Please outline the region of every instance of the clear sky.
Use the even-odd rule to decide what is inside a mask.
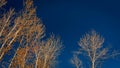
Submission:
[[[78,45],[77,43],[82,35],[83,35],[87,32],[93,29],[95,30],[102,35],[105,39],[105,44],[103,45],[110,45],[114,48],[112,49],[120,50],[120,43],[119,45],[120,39],[120,1],[118,0],[35,0],[35,4],[37,7],[37,14],[41,19],[46,27],[46,34],[48,34],[51,32],[52,32],[57,35],[61,36],[62,42],[63,40],[64,47],[63,52],[62,50],[61,54],[58,59],[59,59],[58,64],[56,68],[74,68],[74,66],[69,63],[70,59],[72,56],[72,51],[74,51],[78,49]],[[110,59],[103,63],[103,67],[101,68],[120,68],[120,60],[116,60]],[[8,4],[11,5],[14,7],[19,7],[18,10],[21,6],[20,5],[21,0],[10,0],[8,1],[12,3]]]

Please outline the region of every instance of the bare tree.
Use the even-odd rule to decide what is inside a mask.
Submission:
[[[33,1],[31,0],[27,0],[24,5],[24,8],[23,9],[18,16],[12,16],[15,15],[14,9],[10,9],[7,13],[6,12],[0,20],[0,44],[1,44],[0,51],[0,61],[3,57],[5,53],[6,54],[8,51],[9,50],[10,50],[14,42],[20,42],[20,38],[21,40],[23,36],[24,38],[24,42],[25,40],[28,44],[28,46],[31,42],[31,41],[39,38],[42,37],[42,36],[44,32],[44,28],[40,20],[36,15],[36,10],[33,5]]]
[[[94,31],[90,31],[92,32],[86,34],[80,39],[79,44],[80,47],[78,52],[77,53],[77,54],[81,54],[87,56],[89,59],[91,63],[91,67],[89,68],[96,68],[102,63],[100,62],[110,57],[116,56],[120,54],[119,52],[109,52],[109,48],[103,46],[104,40],[105,39]]]
[[[19,48],[16,52],[16,54],[13,59],[9,66],[9,68],[17,68],[15,67],[24,68],[51,68],[54,64],[52,63],[56,63],[56,58],[59,54],[59,50],[60,51],[62,47],[62,43],[59,38],[55,38],[53,35],[45,41],[41,42],[36,42],[37,44],[31,47],[31,46],[23,48]],[[29,63],[28,61],[31,60],[33,61]]]
[[[36,13],[36,9],[33,4],[33,0],[25,0],[25,3],[23,5],[23,9],[18,13],[15,12],[14,9],[10,9],[8,12],[3,14],[2,17],[0,17],[0,50],[0,62],[1,64],[4,57],[4,55],[8,53],[12,48],[14,43],[17,42],[19,43],[15,45],[18,46],[17,50],[15,50],[15,53],[8,66],[8,68],[51,68],[51,67],[55,61],[57,56],[58,55],[61,48],[62,43],[61,42],[59,38],[55,38],[53,34],[47,41],[41,40],[45,35],[44,32],[45,32],[45,28],[43,24],[42,24],[40,19],[37,17]],[[0,0],[0,7],[2,7],[7,2],[4,0]]]
[[[52,35],[51,37],[47,39],[47,41],[42,42],[42,44],[35,47],[34,49],[36,60],[36,68],[51,68],[53,65],[54,67],[54,65],[56,62],[56,58],[59,54],[60,51],[62,47],[62,43],[59,38],[56,38]]]
[[[80,60],[76,54],[74,54],[72,60],[71,58],[71,62],[74,66],[75,65],[76,68],[82,68],[82,61]]]

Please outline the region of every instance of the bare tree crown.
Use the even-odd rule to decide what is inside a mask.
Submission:
[[[18,13],[17,14],[14,10],[16,9],[11,9],[5,13],[3,14],[1,14],[0,21],[0,61],[2,68],[6,67],[5,66],[5,65],[1,64],[6,62],[2,61],[3,60],[5,55],[11,50],[14,50],[15,52],[15,53],[11,59],[9,64],[8,67],[9,68],[51,68],[56,63],[56,59],[61,49],[62,44],[59,38],[57,36],[57,38],[53,35],[45,41],[42,39],[45,35],[45,27],[42,23],[40,19],[41,18],[38,18],[36,13],[36,9],[33,4],[33,0],[25,0],[24,4],[23,5],[23,9]],[[7,1],[5,0],[0,0],[0,8],[5,5]],[[16,41],[17,42],[19,43],[14,46],[18,46],[18,48],[16,50],[12,49],[13,45]]]
[[[95,68],[100,67],[101,63],[101,61],[102,61],[108,58],[119,55],[120,53],[118,52],[109,52],[109,47],[104,47],[103,42],[104,44],[104,38],[97,33],[97,32],[93,30],[94,31],[89,32],[91,33],[86,33],[81,39],[80,37],[80,41],[78,43],[80,48],[78,49],[80,50],[75,53],[76,54],[80,55],[79,54],[86,56],[86,58],[88,58],[90,62],[91,66],[90,64],[90,68]],[[83,63],[80,59],[79,61],[74,58],[73,59],[75,60],[74,63],[77,68],[78,66],[78,62],[81,62],[83,65]]]

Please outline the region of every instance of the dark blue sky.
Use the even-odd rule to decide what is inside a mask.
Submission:
[[[93,29],[95,30],[102,35],[105,39],[105,45],[110,45],[114,48],[112,49],[116,49],[120,50],[120,43],[119,45],[120,37],[120,1],[118,0],[36,0],[35,3],[35,4],[37,7],[37,14],[41,19],[46,27],[46,34],[48,34],[51,32],[52,32],[57,35],[61,36],[64,46],[64,48],[60,56],[59,57],[59,63],[57,68],[74,68],[73,65],[71,65],[69,61],[72,56],[72,51],[74,51],[78,49],[78,45],[77,43],[82,35],[84,35],[86,31],[87,32]],[[120,68],[120,60],[114,60],[110,59],[103,63],[103,68]],[[18,0],[8,0],[12,3],[9,3],[14,7],[21,7],[20,5],[20,1],[22,4],[22,1]]]

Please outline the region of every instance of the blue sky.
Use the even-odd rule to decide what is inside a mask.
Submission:
[[[120,36],[120,1],[118,0],[38,0],[35,2],[37,6],[38,15],[42,20],[46,27],[46,31],[47,33],[52,32],[61,36],[62,39],[65,47],[59,58],[60,60],[59,65],[60,66],[56,68],[67,68],[65,67],[71,68],[75,68],[70,64],[69,59],[70,59],[72,55],[72,51],[74,51],[78,49],[78,45],[77,43],[82,35],[83,35],[87,32],[93,29],[95,30],[102,35],[105,39],[105,45],[110,45],[114,48],[112,49],[116,49],[120,50],[120,44],[119,46]],[[103,63],[103,68],[120,68],[120,60],[116,60],[110,59]]]
[[[61,53],[61,54],[58,59],[59,59],[59,62],[56,68],[66,68],[66,67],[70,68],[74,68],[74,66],[69,63],[70,59],[72,56],[72,51],[74,51],[78,49],[78,45],[77,43],[82,35],[83,35],[87,32],[93,29],[95,30],[102,35],[105,39],[105,46],[110,45],[114,48],[112,49],[120,50],[120,43],[119,45],[120,37],[120,1],[118,0],[35,0],[35,4],[37,7],[37,14],[41,19],[46,27],[46,34],[48,34],[51,32],[52,32],[57,35],[61,36],[64,46],[64,48]],[[107,59],[109,60],[105,61],[102,68],[120,68],[120,60]],[[17,10],[21,8],[20,3],[22,3],[22,1],[20,0],[9,0],[9,5],[13,5],[12,6],[17,8]]]

